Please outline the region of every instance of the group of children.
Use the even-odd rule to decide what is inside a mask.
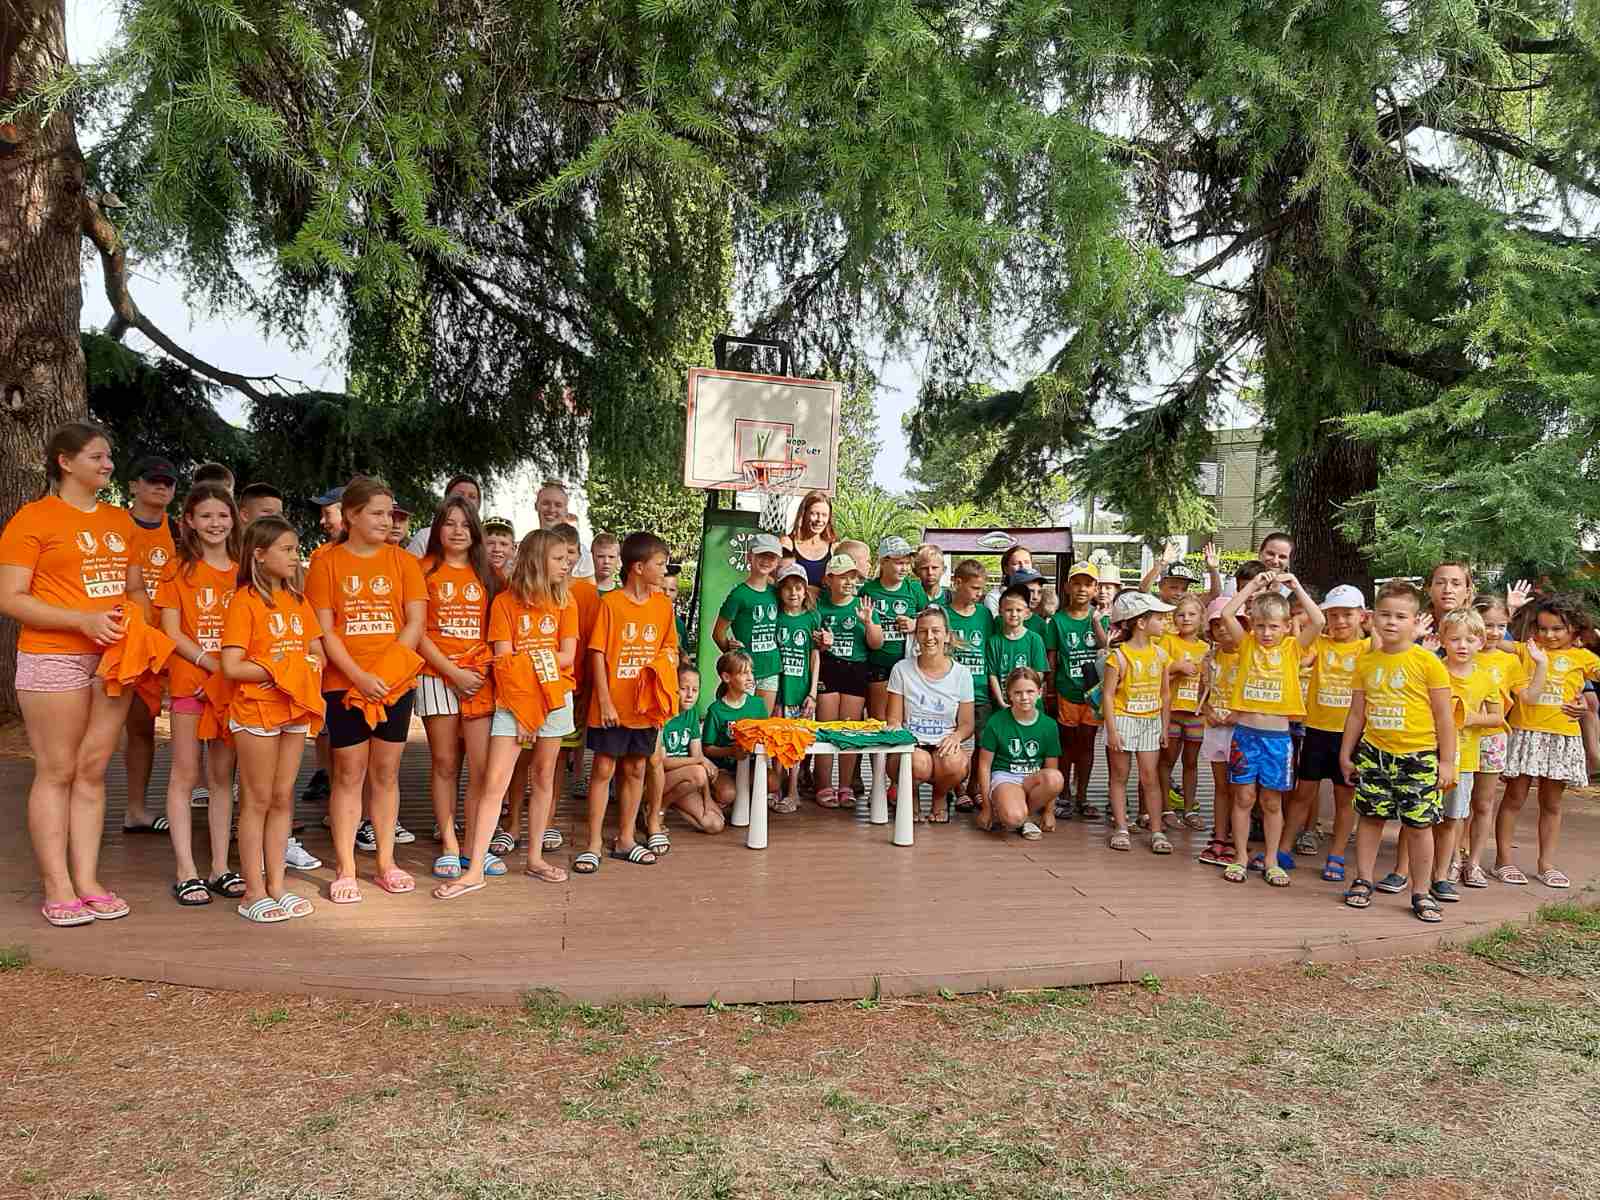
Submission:
[[[414,714],[428,732],[437,841],[435,898],[457,899],[504,872],[527,820],[526,874],[556,884],[568,874],[546,857],[564,842],[552,818],[563,775],[592,753],[578,874],[597,873],[605,857],[648,866],[671,851],[667,809],[704,834],[720,833],[735,795],[736,721],[770,716],[880,721],[913,734],[912,778],[932,789],[931,822],[971,810],[976,826],[1038,839],[1061,819],[1098,819],[1087,789],[1103,734],[1110,802],[1108,847],[1127,852],[1141,830],[1155,855],[1173,854],[1172,830],[1204,828],[1195,797],[1201,761],[1214,773],[1216,813],[1201,859],[1237,883],[1257,869],[1271,886],[1288,886],[1297,854],[1317,853],[1322,784],[1332,784],[1334,827],[1322,878],[1343,883],[1351,831],[1357,859],[1345,903],[1364,909],[1375,892],[1410,892],[1412,912],[1429,923],[1465,888],[1528,883],[1509,853],[1515,820],[1537,780],[1540,883],[1569,886],[1554,862],[1564,787],[1588,780],[1583,726],[1594,722],[1592,628],[1581,605],[1516,589],[1474,602],[1469,568],[1442,562],[1420,590],[1402,580],[1384,584],[1369,611],[1358,588],[1337,586],[1317,601],[1290,570],[1291,539],[1273,533],[1225,597],[1214,551],[1207,547],[1208,593],[1177,563],[1125,590],[1114,567],[1076,562],[1052,595],[1020,546],[1004,554],[999,588],[971,557],[947,569],[942,551],[892,536],[870,548],[808,526],[804,544],[828,549],[815,560],[763,532],[750,539],[747,577],[725,597],[709,635],[720,651],[713,688],[684,660],[666,544],[652,534],[600,535],[585,554],[558,483],[539,493],[540,528],[517,541],[509,522],[479,516],[477,482],[457,477],[431,525],[407,546],[390,488],[364,476],[318,499],[329,538],[305,562],[277,489],[220,475],[195,481],[169,521],[177,473],[160,459],[137,464],[130,510],[97,502],[112,470],[110,438],[96,425],[61,428],[46,449],[47,494],[19,511],[0,536],[0,611],[22,625],[16,682],[38,765],[28,803],[48,922],[67,927],[128,914],[97,874],[105,766],[126,727],[133,789],[137,738],[171,694],[173,765],[165,817],[150,822],[130,796],[129,830],[171,834],[177,904],[197,907],[226,896],[252,924],[283,923],[314,910],[286,885],[285,866],[319,865],[293,838],[294,787],[307,737],[318,737],[336,862],[330,900],[359,903],[356,850],[376,854],[372,883],[393,894],[416,887],[396,862],[399,762]],[[854,808],[859,755],[845,753],[768,777],[773,811],[792,814],[806,792],[823,809]],[[209,797],[211,874],[197,871],[188,807],[203,772]],[[1396,869],[1375,877],[1385,822],[1402,825]],[[239,874],[228,868],[234,770],[239,778]],[[618,831],[608,852],[602,834],[614,798]],[[465,768],[464,822],[454,819]]]

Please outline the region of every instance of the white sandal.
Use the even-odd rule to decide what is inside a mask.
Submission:
[[[276,903],[289,918],[293,919],[302,918],[310,915],[314,910],[312,903],[307,899],[294,893],[287,893],[276,898]]]
[[[290,917],[273,897],[266,896],[247,906],[242,904],[237,907],[238,915],[253,923],[262,924],[281,923],[290,920]]]

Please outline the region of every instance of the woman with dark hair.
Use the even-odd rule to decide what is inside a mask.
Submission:
[[[796,561],[805,570],[814,599],[821,587],[827,564],[839,540],[832,518],[831,500],[823,491],[813,490],[802,498],[790,534],[782,539],[781,544],[794,552]]]

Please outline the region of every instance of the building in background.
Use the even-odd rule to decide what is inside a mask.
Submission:
[[[1276,523],[1264,513],[1264,499],[1275,481],[1275,467],[1270,453],[1262,450],[1260,428],[1222,429],[1216,432],[1212,460],[1201,465],[1200,493],[1212,499],[1218,518],[1216,529],[1190,531],[1190,545],[1199,546],[1212,536],[1222,551],[1252,552]]]

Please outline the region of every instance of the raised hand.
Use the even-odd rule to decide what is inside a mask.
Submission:
[[[1215,571],[1220,570],[1220,555],[1214,542],[1208,542],[1203,549],[1203,556],[1204,564],[1208,570]]]
[[[1515,582],[1508,587],[1506,597],[1507,606],[1509,613],[1514,614],[1524,606],[1532,599],[1533,593],[1532,587],[1528,580],[1522,579]]]

